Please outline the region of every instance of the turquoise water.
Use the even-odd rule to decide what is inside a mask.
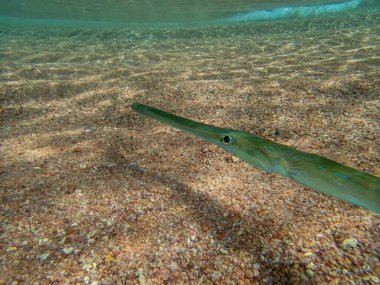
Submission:
[[[376,5],[375,1],[357,0],[338,1],[330,0],[314,0],[292,1],[280,0],[262,1],[254,0],[222,1],[212,0],[206,1],[196,0],[188,1],[184,0],[176,1],[172,0],[158,1],[149,0],[139,1],[130,0],[118,1],[91,1],[87,0],[71,1],[53,1],[33,0],[29,1],[17,0],[1,0],[0,23],[15,25],[48,25],[71,26],[104,26],[153,25],[180,25],[234,22],[265,20],[274,20],[284,18],[319,16],[326,14],[348,12],[358,9],[370,8]]]

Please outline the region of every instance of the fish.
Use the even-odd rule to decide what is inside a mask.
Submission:
[[[218,127],[198,122],[163,111],[150,106],[138,103],[132,103],[132,109],[137,112],[207,141],[238,157],[247,163],[257,168],[269,173],[276,173],[318,191],[347,202],[370,210],[376,213],[380,214],[380,178],[374,175],[344,165],[337,162],[316,154],[301,151],[295,148],[281,144],[265,138],[256,135],[250,132]]]

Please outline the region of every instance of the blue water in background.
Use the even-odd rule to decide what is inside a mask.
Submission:
[[[167,0],[163,1],[145,0],[140,1],[126,0],[122,1],[82,0],[53,1],[33,0],[26,1],[22,0],[0,0],[0,24],[11,25],[90,26],[108,27],[117,26],[170,26],[181,25],[237,23],[251,21],[274,20],[288,18],[300,18],[316,16],[322,16],[326,14],[337,14],[362,9],[378,7],[380,1],[369,0],[353,0],[339,1],[325,0],[279,1],[273,0],[269,1],[247,0],[230,1],[226,0],[221,1],[213,0],[204,1],[200,0],[187,1],[183,0],[179,1]]]

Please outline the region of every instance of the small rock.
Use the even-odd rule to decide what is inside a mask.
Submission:
[[[295,250],[291,249],[289,249],[289,254],[293,256],[297,256],[297,252]]]
[[[43,238],[38,240],[38,244],[42,246],[43,245],[50,245],[51,243],[49,239],[47,238]]]
[[[208,224],[202,224],[201,227],[204,232],[206,232],[210,229],[209,228]]]
[[[137,278],[142,275],[143,275],[143,271],[141,268],[137,270],[136,275]]]
[[[315,274],[314,271],[310,270],[312,269],[308,269],[306,270],[306,274],[311,280],[313,278]]]
[[[312,252],[308,252],[304,253],[305,258],[306,257],[311,257],[309,256],[313,257],[314,255],[314,253]]]
[[[356,239],[352,238],[348,239],[346,239],[343,241],[342,246],[343,250],[350,250],[356,247],[357,247],[358,243],[358,241]]]
[[[311,270],[315,270],[317,268],[315,264],[312,262],[310,262],[310,263],[306,265],[306,268]]]
[[[236,163],[239,162],[240,159],[238,157],[232,156],[232,162]]]
[[[136,214],[130,214],[127,216],[127,220],[131,222],[134,221],[136,221],[138,219],[138,215]]]
[[[87,133],[91,133],[95,131],[97,129],[94,127],[87,127],[83,130]]]
[[[257,278],[258,277],[260,276],[260,264],[256,263],[254,263],[253,266],[253,276]]]
[[[113,260],[112,252],[108,252],[105,257],[105,265],[108,266],[110,265]]]
[[[177,253],[181,253],[185,251],[185,248],[179,247],[174,247],[174,251]]]
[[[74,230],[72,226],[70,225],[69,225],[66,230],[66,235],[70,235],[74,233]]]
[[[227,254],[228,254],[228,251],[222,248],[219,249],[220,253]]]
[[[83,265],[82,268],[85,272],[90,272],[92,268],[92,265],[88,263],[87,263]]]
[[[89,239],[95,236],[97,232],[97,230],[92,230],[94,231],[89,232],[86,237],[88,238],[86,239]]]
[[[47,258],[50,254],[51,253],[47,252],[42,254],[37,258],[41,261],[43,261],[47,259]]]
[[[222,274],[218,271],[214,271],[211,276],[212,283],[213,282],[215,283],[221,280],[222,278]]]
[[[301,273],[300,276],[301,280],[305,282],[309,281],[309,280],[308,276],[303,273]]]
[[[177,263],[174,261],[173,261],[169,264],[168,269],[170,269],[171,271],[175,271],[179,268]]]
[[[6,250],[6,252],[15,251],[17,250],[17,247],[11,246],[12,247],[8,247]]]
[[[146,283],[146,278],[144,274],[143,275],[143,270],[140,268],[137,272],[137,274],[136,274],[140,285],[145,285]]]
[[[249,269],[245,270],[245,275],[247,278],[252,279],[254,277],[254,273]]]
[[[65,248],[64,247],[63,252],[68,255],[69,254],[73,252],[74,251],[74,247],[67,247],[69,248]]]

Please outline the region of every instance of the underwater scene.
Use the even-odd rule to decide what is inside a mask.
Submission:
[[[187,0],[75,0],[0,0],[0,218],[0,284],[268,284],[380,284],[380,2],[373,0],[268,0]]]

